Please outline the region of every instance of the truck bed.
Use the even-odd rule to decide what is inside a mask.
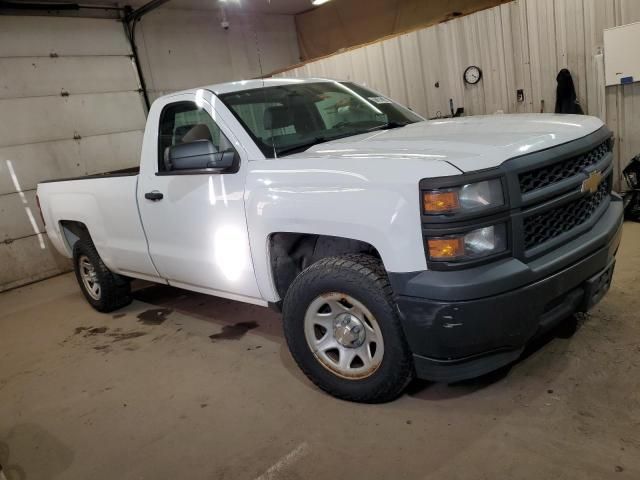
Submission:
[[[71,181],[88,179],[103,178],[113,177],[134,176],[139,174],[139,166],[134,166],[136,167],[131,167],[112,171],[89,175],[84,176],[72,177],[56,179],[46,180],[38,183],[50,183],[66,181]]]
[[[138,167],[71,179],[60,179],[38,184],[37,192],[48,236],[59,251],[70,258],[72,254],[71,243],[64,228],[64,223],[73,222],[81,224],[91,233],[91,239],[106,265],[114,272],[125,274],[142,273],[150,277],[155,271],[149,256],[137,205]]]

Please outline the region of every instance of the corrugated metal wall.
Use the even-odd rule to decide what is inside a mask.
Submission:
[[[555,105],[556,74],[562,68],[569,68],[573,74],[577,92],[584,109],[588,114],[599,115],[604,111],[603,82],[598,82],[597,57],[603,45],[603,29],[640,20],[640,0],[518,0],[510,3],[315,61],[276,75],[302,77],[315,76],[351,80],[368,85],[407,105],[424,116],[435,117],[448,114],[450,98],[468,114],[503,112],[553,112]],[[618,141],[616,151],[619,172],[633,155],[640,153],[640,83],[624,86],[608,87],[606,91],[606,121],[615,133]],[[463,70],[470,65],[479,65],[483,71],[483,80],[475,86],[466,86],[462,80]],[[516,96],[517,89],[524,89],[525,102],[518,102]]]
[[[0,291],[70,269],[69,263],[58,255],[48,242],[35,202],[35,189],[38,182],[47,179],[84,175],[133,166],[138,161],[145,118],[143,104],[138,91],[138,79],[129,56],[131,52],[121,24],[112,20],[45,17],[22,17],[0,16]]]

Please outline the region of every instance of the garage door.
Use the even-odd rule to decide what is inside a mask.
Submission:
[[[35,203],[35,187],[42,180],[91,174],[137,165],[145,121],[145,111],[139,91],[138,78],[130,56],[131,52],[121,23],[113,20],[73,18],[0,16],[0,291],[56,274],[70,269],[69,263],[54,252],[46,237]]]

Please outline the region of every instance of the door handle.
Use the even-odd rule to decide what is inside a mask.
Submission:
[[[153,192],[148,192],[144,194],[145,199],[151,200],[154,201],[158,201],[163,199],[163,195],[161,192],[157,191],[151,191]]]

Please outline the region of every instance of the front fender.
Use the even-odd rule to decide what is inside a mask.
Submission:
[[[248,175],[245,199],[251,249],[259,287],[264,299],[275,301],[279,300],[272,278],[269,249],[269,237],[276,232],[308,233],[348,238],[368,243],[377,249],[388,272],[407,272],[427,269],[422,239],[420,219],[419,180],[428,176],[444,176],[460,173],[455,168],[443,162],[428,162],[430,169],[426,169],[424,163],[408,162],[401,172],[385,172],[390,168],[387,161],[383,169],[377,160],[372,162],[357,172],[329,165],[325,168],[285,168],[296,160],[276,159],[257,163],[270,162],[273,169],[253,168]]]

